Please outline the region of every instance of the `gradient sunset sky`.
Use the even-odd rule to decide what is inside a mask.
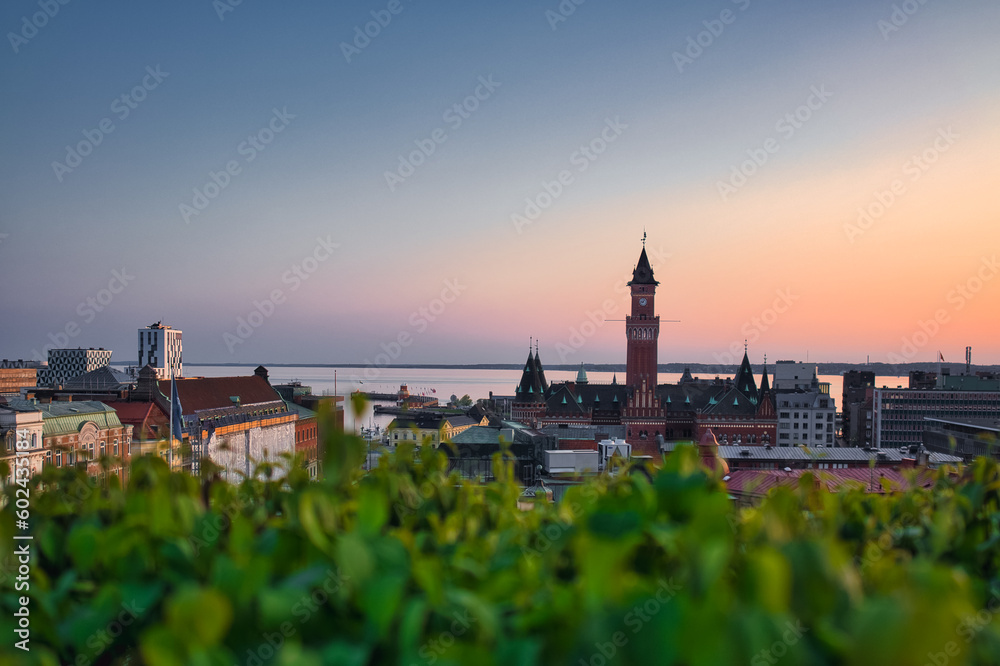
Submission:
[[[978,363],[999,363],[1000,145],[1000,4],[993,0],[943,2],[722,0],[700,3],[586,1],[565,17],[558,1],[496,3],[412,0],[359,2],[70,2],[48,17],[37,0],[9,0],[0,10],[3,104],[0,109],[0,263],[4,285],[0,357],[29,359],[55,341],[114,349],[119,364],[136,356],[136,329],[159,320],[183,330],[185,362],[363,363],[391,353],[394,363],[520,363],[534,335],[545,363],[625,363],[624,324],[587,322],[623,318],[629,303],[624,289],[647,232],[662,319],[659,362],[721,362],[748,337],[752,360],[881,361],[961,361],[969,344]],[[421,144],[435,148],[413,171],[399,167]],[[66,154],[89,136],[101,141],[77,162]]]

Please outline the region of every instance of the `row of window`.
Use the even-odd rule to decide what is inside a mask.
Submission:
[[[814,412],[814,415],[817,420],[824,420],[832,422],[834,418],[833,412],[820,413]],[[787,419],[791,418],[798,419],[800,418],[800,412],[780,412],[779,418],[783,419]],[[801,412],[801,418],[808,420],[809,418],[810,412]]]
[[[825,442],[829,444],[833,443],[833,434],[825,434],[817,433],[811,438],[816,442],[821,443]],[[808,443],[810,439],[809,433],[796,434],[795,440],[801,440],[805,443]],[[779,433],[778,437],[780,441],[791,441],[790,433]]]

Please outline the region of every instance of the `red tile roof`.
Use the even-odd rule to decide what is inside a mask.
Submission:
[[[933,483],[932,477],[933,471],[918,469],[914,486],[900,470],[885,468],[876,468],[873,475],[871,469],[857,468],[844,469],[797,469],[787,472],[776,470],[756,470],[744,469],[731,472],[726,482],[730,494],[764,496],[772,489],[780,486],[797,487],[802,474],[811,473],[827,490],[834,491],[855,487],[863,489],[868,492],[881,493],[907,490],[912,487],[927,486]]]
[[[231,400],[231,396],[239,396],[239,406],[282,401],[280,396],[260,375],[245,376],[210,378],[180,378],[176,379],[178,394],[183,413],[188,414],[203,410],[232,407],[236,404]],[[171,392],[170,380],[158,381],[158,387],[161,393],[169,399]]]
[[[110,402],[106,403],[116,411],[121,422],[133,426],[133,439],[139,441],[157,439],[160,435],[153,426],[165,426],[168,422],[167,415],[160,406],[152,402]]]

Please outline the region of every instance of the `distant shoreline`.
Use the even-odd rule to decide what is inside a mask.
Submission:
[[[932,362],[912,363],[904,365],[896,365],[885,363],[858,363],[816,362],[819,375],[840,375],[849,370],[874,371],[877,376],[905,376],[912,370],[936,372],[941,364]],[[519,370],[523,368],[522,364],[403,364],[377,367],[383,370]],[[371,364],[291,363],[187,363],[188,367],[256,367],[260,365],[269,368],[299,367],[360,369],[369,368]],[[719,365],[700,363],[669,363],[657,365],[660,373],[681,373],[688,368],[692,375],[734,374],[739,365]],[[593,372],[626,372],[626,364],[584,364],[585,370]],[[546,370],[561,371],[577,371],[580,364],[564,364],[554,365],[542,364]],[[985,371],[1000,372],[1000,365],[972,365],[972,372]],[[944,363],[955,375],[964,371],[964,363]],[[775,364],[770,362],[767,366],[769,374],[773,374]],[[762,368],[762,364],[752,364],[756,373]]]

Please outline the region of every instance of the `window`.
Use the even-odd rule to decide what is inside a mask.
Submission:
[[[55,460],[55,464],[58,468],[62,466],[62,453],[61,451],[56,453]]]

